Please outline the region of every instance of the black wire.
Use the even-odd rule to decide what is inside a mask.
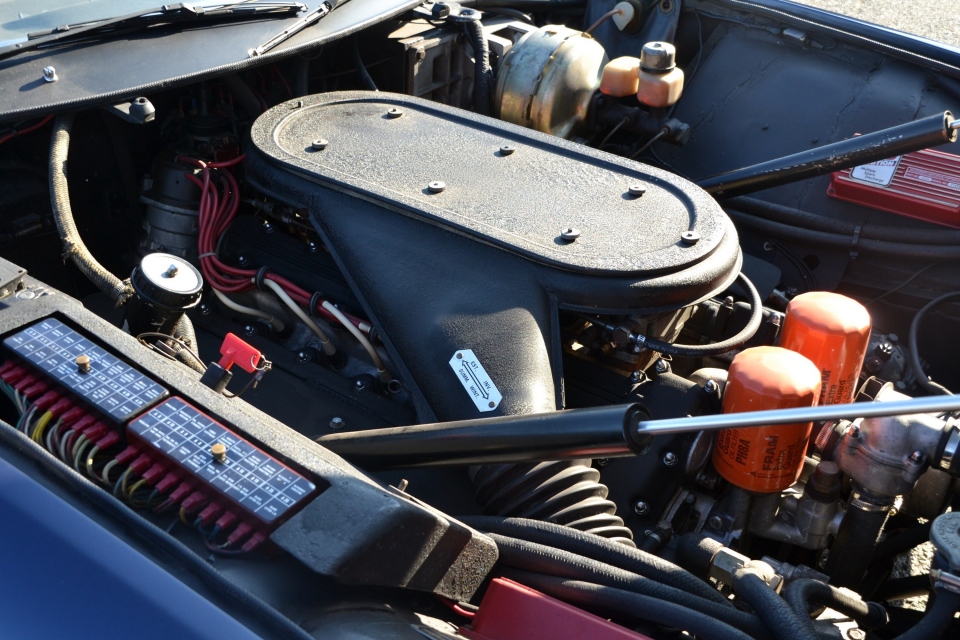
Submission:
[[[370,91],[378,91],[377,87],[364,64],[359,51],[358,44],[358,39],[355,34],[351,41],[351,55],[354,63],[355,69],[361,80],[365,88]]]
[[[924,372],[921,361],[917,344],[919,331],[919,324],[928,311],[940,304],[950,299],[960,297],[960,291],[955,291],[941,296],[932,300],[917,312],[910,326],[908,344],[910,366],[918,383],[929,392],[948,395],[952,395],[951,391],[945,387],[930,380]]]

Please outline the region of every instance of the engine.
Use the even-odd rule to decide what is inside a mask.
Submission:
[[[771,33],[754,34],[732,9],[633,1],[588,3],[586,10],[532,3],[425,4],[359,33],[272,64],[139,97],[157,116],[135,125],[104,112],[56,115],[48,155],[28,131],[16,142],[19,159],[0,168],[24,179],[0,195],[7,208],[0,320],[6,446],[28,440],[40,465],[124,505],[129,517],[163,527],[197,553],[223,561],[228,576],[270,602],[283,601],[283,579],[310,594],[289,608],[315,638],[355,624],[359,638],[377,637],[379,623],[395,637],[791,638],[915,638],[955,633],[960,593],[960,520],[954,511],[960,467],[960,404],[948,389],[957,387],[956,231],[904,222],[903,215],[960,228],[942,184],[957,168],[955,142],[958,128],[942,97],[925,104],[933,115],[860,131],[798,152],[788,134],[763,149],[755,141],[772,123],[722,111],[734,87],[705,77]],[[875,190],[913,179],[925,189],[893,200]],[[51,205],[46,206],[37,167],[48,167]],[[767,53],[786,70],[789,55]]]

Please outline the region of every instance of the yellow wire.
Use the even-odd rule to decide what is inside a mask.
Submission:
[[[31,439],[38,443],[42,441],[38,438],[42,435],[43,431],[53,415],[50,411],[46,411],[35,424],[31,435]]]
[[[182,507],[179,512],[179,517],[182,523],[188,526],[191,524],[187,522],[185,510]]]
[[[128,498],[131,498],[135,491],[146,483],[146,479],[141,479],[135,483],[131,486],[129,490],[126,494]]]

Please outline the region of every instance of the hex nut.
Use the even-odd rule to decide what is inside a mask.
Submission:
[[[445,182],[440,181],[433,181],[428,184],[428,190],[432,193],[437,194],[443,192],[446,188]]]
[[[686,231],[681,233],[680,239],[683,244],[690,246],[694,245],[698,243],[700,239],[700,234],[695,231]]]
[[[337,430],[342,429],[345,425],[345,421],[340,417],[333,417],[329,423],[330,429]]]
[[[509,145],[505,145],[500,147],[499,151],[502,156],[507,156],[511,155],[516,151],[515,147]]]
[[[387,111],[387,117],[390,119],[394,119],[398,118],[402,116],[404,112],[398,108],[392,108]]]
[[[641,185],[637,184],[635,185],[631,185],[628,187],[628,191],[631,196],[638,197],[643,196],[646,192],[646,188]]]
[[[312,142],[311,147],[312,150],[317,151],[324,150],[329,144],[328,140],[322,138],[318,138]]]
[[[560,238],[568,242],[572,242],[581,236],[581,232],[577,229],[572,227],[568,227],[561,230],[560,233]]]
[[[634,506],[634,510],[635,514],[641,516],[645,515],[649,512],[650,508],[646,502],[642,501],[637,501]]]

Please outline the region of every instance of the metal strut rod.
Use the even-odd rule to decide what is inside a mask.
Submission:
[[[655,420],[651,420],[641,405],[621,405],[518,416],[511,416],[333,434],[316,440],[322,445],[361,467],[372,469],[524,462],[593,457],[607,458],[634,455],[644,449],[655,435],[843,419],[960,411],[960,396],[935,396],[895,402],[863,403]]]
[[[717,197],[732,197],[837,171],[956,141],[958,136],[958,122],[949,111],[943,113],[875,132],[851,138],[766,162],[703,179],[696,184]]]

